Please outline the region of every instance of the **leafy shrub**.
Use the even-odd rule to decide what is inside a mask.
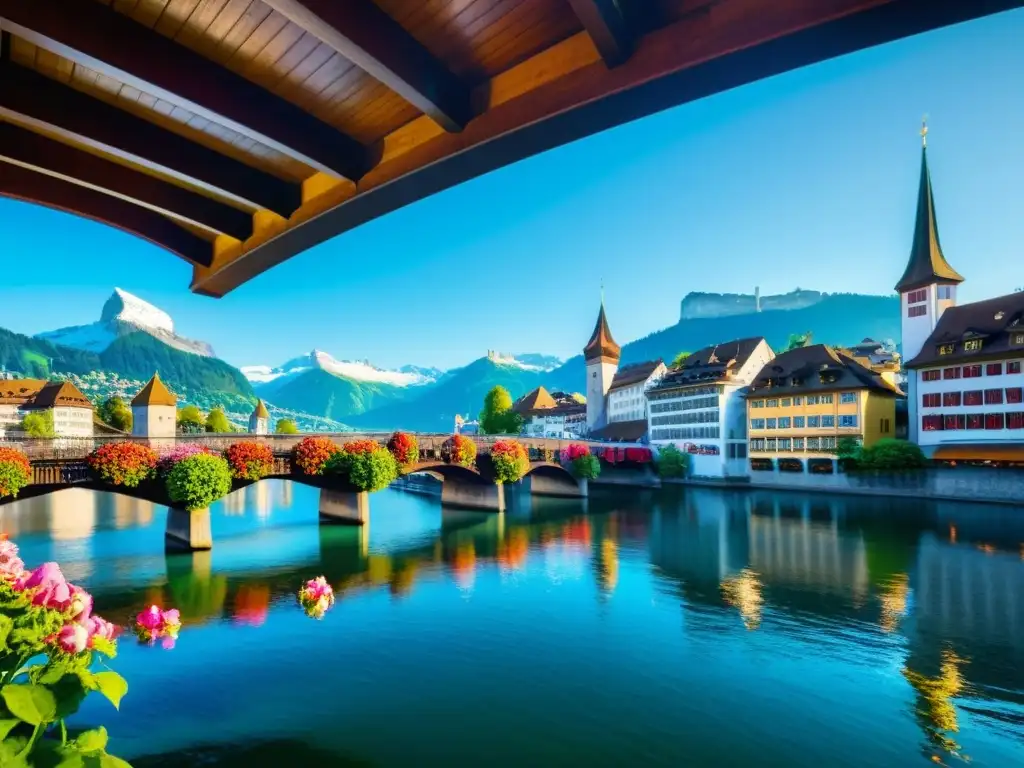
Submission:
[[[386,445],[393,455],[402,471],[418,462],[419,458],[419,453],[418,442],[415,436],[409,433],[403,432],[394,432]]]
[[[455,434],[446,440],[442,446],[442,458],[447,463],[468,467],[472,467],[476,461],[477,449],[475,442],[465,435]]]
[[[244,441],[230,445],[225,453],[233,478],[241,480],[258,480],[270,474],[273,470],[274,458],[272,449],[267,444],[249,441]]]
[[[562,450],[561,455],[561,462],[576,478],[589,480],[596,479],[600,474],[601,469],[599,459],[591,453],[588,445],[575,443]]]
[[[25,415],[22,421],[21,428],[29,437],[38,438],[51,438],[55,437],[53,417],[53,410],[49,410],[31,412]]]
[[[177,443],[174,448],[160,456],[157,463],[157,473],[159,477],[165,478],[176,463],[190,456],[202,453],[213,454],[205,445],[197,443]]]
[[[188,511],[203,509],[229,493],[232,485],[231,469],[224,458],[209,454],[199,453],[182,460],[173,467],[167,477],[167,491],[171,500]]]
[[[16,497],[22,488],[30,483],[32,475],[31,464],[26,456],[19,451],[8,448],[0,448],[0,498],[9,497]]]
[[[232,432],[233,429],[223,409],[218,406],[211,410],[206,418],[205,425],[206,432],[223,434]]]
[[[156,453],[147,446],[134,442],[112,442],[103,445],[93,451],[87,458],[87,463],[97,479],[110,484],[134,488],[144,481],[153,477],[158,459]]]
[[[871,446],[860,450],[856,460],[858,468],[874,470],[894,470],[917,469],[925,467],[927,462],[921,450],[917,445],[904,440],[892,438],[883,438]]]
[[[399,475],[399,465],[391,451],[373,441],[356,441],[346,445],[328,460],[323,473],[347,478],[348,482],[359,490],[373,492],[383,489],[392,483]],[[368,443],[373,443],[371,448]]]
[[[308,475],[322,475],[324,467],[329,458],[340,451],[339,446],[328,438],[312,436],[302,439],[293,450],[293,458],[294,464],[301,473]]]
[[[682,451],[672,443],[660,448],[657,463],[657,468],[660,478],[680,478],[685,477],[690,474],[692,459],[690,455]]]
[[[495,473],[496,482],[507,483],[513,483],[521,480],[529,470],[529,458],[525,447],[516,440],[499,440],[492,445],[490,454]]]
[[[846,459],[857,458],[861,449],[861,444],[858,438],[850,436],[845,436],[838,440],[835,452],[840,459]]]
[[[299,432],[297,424],[293,419],[283,418],[278,420],[274,431],[278,434],[298,434]]]

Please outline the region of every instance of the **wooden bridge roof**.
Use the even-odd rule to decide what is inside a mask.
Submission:
[[[528,156],[650,113],[819,60],[934,28],[1024,5],[1022,0],[348,0],[0,0],[0,194],[68,211],[135,233],[184,259],[193,266],[192,291],[218,297],[286,259],[324,240],[435,192]]]

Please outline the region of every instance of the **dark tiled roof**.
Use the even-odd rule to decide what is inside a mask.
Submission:
[[[609,388],[609,392],[639,383],[647,380],[664,361],[660,358],[656,360],[641,362],[620,368],[616,373]]]
[[[747,397],[756,396],[777,395],[781,396],[866,388],[879,393],[896,396],[903,395],[898,388],[888,383],[881,375],[870,370],[852,358],[826,345],[819,344],[794,349],[779,355],[764,366],[746,393]],[[833,380],[823,381],[822,374],[828,374]]]
[[[31,403],[25,406],[26,409],[46,409],[56,407],[76,407],[93,409],[92,404],[78,388],[69,381],[47,383],[34,398]]]
[[[621,348],[614,340],[611,334],[605,314],[604,303],[602,302],[596,324],[590,340],[584,349],[585,360],[605,359],[617,363],[621,358]]]
[[[908,369],[941,363],[957,363],[1003,357],[1017,353],[1024,357],[1024,346],[1011,344],[1017,333],[1024,333],[1024,292],[1017,292],[987,300],[948,308],[942,315],[935,329],[917,356],[905,365]],[[964,352],[964,340],[981,339],[983,348],[975,352]],[[955,348],[953,354],[940,356],[937,349],[943,344],[954,344]]]
[[[926,286],[933,283],[956,284],[963,282],[963,278],[948,264],[941,249],[929,171],[927,161],[927,150],[923,149],[922,154],[921,173],[914,234],[910,256],[904,273],[894,288],[899,292],[903,292]]]
[[[765,341],[763,337],[751,337],[705,347],[693,353],[685,360],[680,368],[669,371],[651,391],[666,390],[705,383],[714,383],[724,380],[730,372],[740,370],[761,341]]]
[[[648,424],[646,420],[635,420],[631,421],[613,422],[600,429],[593,431],[590,436],[594,439],[615,442],[636,442],[642,439],[647,433]]]

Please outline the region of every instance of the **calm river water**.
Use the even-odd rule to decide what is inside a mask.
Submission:
[[[113,751],[139,766],[637,766],[908,766],[969,761],[978,766],[1024,766],[1024,508],[680,489],[595,495],[588,502],[517,499],[505,515],[442,510],[437,499],[389,491],[373,495],[369,530],[317,526],[317,490],[272,480],[233,495],[214,508],[214,550],[204,555],[164,556],[165,509],[127,498],[74,490],[11,505],[0,512],[0,528],[17,542],[28,565],[58,560],[69,578],[92,590],[100,613],[123,622],[150,602],[180,608],[185,625],[175,648],[143,647],[127,636],[113,665],[130,683],[120,712],[90,700],[79,720],[107,724]],[[321,622],[305,617],[294,596],[302,580],[326,574],[339,601]]]

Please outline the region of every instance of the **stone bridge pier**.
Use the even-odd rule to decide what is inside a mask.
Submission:
[[[542,463],[533,465],[524,482],[532,496],[545,496],[571,498],[587,498],[589,493],[589,480],[576,478],[570,473],[560,466]]]
[[[211,550],[213,544],[210,512],[209,508],[192,511],[169,507],[167,515],[165,534],[165,551],[170,552],[190,552]]]

